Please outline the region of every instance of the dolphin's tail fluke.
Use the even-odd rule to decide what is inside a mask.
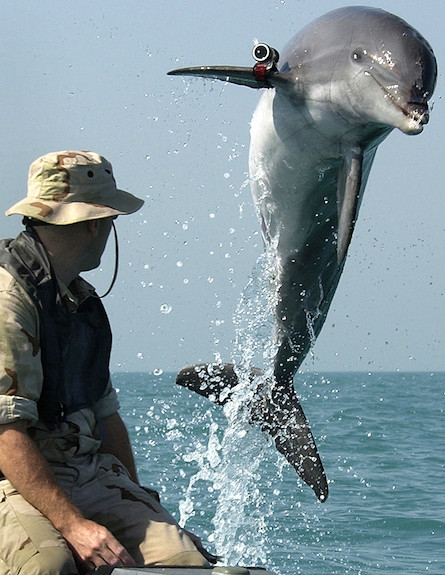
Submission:
[[[291,382],[289,386],[284,387],[275,383],[264,395],[260,400],[261,409],[255,409],[252,413],[252,420],[256,422],[256,413],[260,418],[259,423],[262,430],[267,432],[274,439],[277,450],[285,456],[286,460],[290,463],[301,478],[315,493],[318,499],[322,502],[326,501],[328,494],[328,483],[309,423],[306,417]]]
[[[202,363],[183,368],[176,377],[176,383],[181,386],[189,389],[209,399],[214,403],[218,405],[224,405],[230,397],[231,391],[239,382],[233,364],[206,363]]]
[[[278,384],[274,381],[270,387],[266,382],[259,385],[255,395],[255,399],[250,408],[250,422],[259,425],[261,429],[272,437],[278,450],[294,468],[303,481],[312,488],[319,500],[323,502],[328,498],[328,484],[321,460],[310,427],[291,382],[286,386]],[[239,382],[234,366],[230,364],[199,364],[182,369],[178,375],[175,383],[192,390],[218,404],[223,405],[229,400],[233,389]],[[261,374],[260,370],[252,369],[250,377]]]

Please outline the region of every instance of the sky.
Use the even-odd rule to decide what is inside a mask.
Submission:
[[[319,15],[348,3],[332,0],[230,0],[223,2],[164,0],[79,0],[75,2],[4,0],[0,3],[0,65],[3,79],[0,95],[1,124],[0,157],[1,208],[3,212],[26,194],[28,164],[46,152],[69,149],[91,149],[110,159],[119,186],[145,199],[141,212],[117,220],[120,248],[120,268],[117,283],[105,302],[115,336],[111,371],[175,371],[187,364],[219,358],[230,361],[234,347],[235,329],[232,320],[239,299],[263,247],[249,191],[247,172],[250,120],[260,94],[256,90],[215,82],[166,76],[172,68],[196,65],[252,65],[251,50],[257,40],[281,49],[296,32]],[[308,371],[445,371],[444,336],[445,299],[443,170],[444,84],[440,62],[445,62],[444,1],[384,0],[366,3],[396,13],[420,31],[432,45],[440,66],[430,123],[418,137],[393,132],[379,149],[368,184],[343,275],[321,335],[301,369]],[[113,275],[113,245],[110,241],[99,269],[85,276],[104,293]],[[1,224],[2,237],[12,237],[21,230],[20,216],[4,217]]]

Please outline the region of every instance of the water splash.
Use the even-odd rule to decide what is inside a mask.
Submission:
[[[264,451],[266,440],[257,430],[241,419],[233,418],[226,428],[221,444],[221,462],[214,471],[214,487],[219,493],[217,507],[213,522],[215,528],[212,538],[218,555],[222,556],[228,564],[247,563],[266,563],[265,546],[265,516],[269,514],[263,509],[268,502],[258,485],[260,481]]]
[[[215,483],[215,474],[214,470],[220,463],[221,459],[219,454],[221,447],[217,433],[218,429],[218,424],[213,421],[211,410],[208,410],[205,415],[205,419],[210,420],[208,445],[198,442],[195,450],[191,453],[183,455],[183,459],[188,462],[196,462],[199,467],[199,471],[191,478],[184,498],[179,504],[179,510],[180,514],[179,523],[184,526],[189,519],[195,515],[194,502],[194,494],[197,489],[197,484],[201,481]]]
[[[277,343],[273,336],[275,327],[275,310],[277,302],[277,287],[275,277],[276,248],[270,247],[265,253],[260,256],[247,285],[243,292],[235,314],[234,321],[236,331],[235,350],[233,359],[238,368],[238,375],[242,377],[242,371],[250,372],[250,367],[254,365],[265,365],[266,369],[271,366],[277,350]]]
[[[218,496],[215,515],[213,519],[214,531],[210,539],[214,544],[217,554],[223,557],[227,564],[266,564],[266,518],[272,513],[273,499],[270,492],[261,490],[261,471],[266,449],[272,441],[250,424],[250,405],[259,385],[265,386],[273,374],[273,362],[277,349],[277,344],[273,336],[276,301],[275,269],[276,255],[274,248],[269,248],[259,259],[239,302],[234,318],[236,333],[235,348],[233,359],[240,384],[233,390],[231,401],[223,407],[227,422],[226,429],[219,429],[214,422],[210,427],[208,446],[199,445],[193,453],[185,457],[198,463],[200,470],[191,478],[185,498],[180,505],[180,525],[184,524],[194,513],[193,494],[199,481],[203,480],[211,483]],[[250,374],[253,365],[265,366],[263,374],[252,378]]]

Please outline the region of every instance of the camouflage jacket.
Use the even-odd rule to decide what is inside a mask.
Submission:
[[[63,462],[75,457],[96,452],[100,446],[97,430],[97,421],[116,412],[119,407],[116,393],[110,381],[101,399],[91,408],[83,408],[69,415],[66,421],[58,425],[56,429],[51,430],[39,419],[37,405],[42,389],[43,374],[39,346],[39,314],[31,299],[22,286],[5,269],[0,267],[0,425],[18,420],[25,420],[28,424],[30,434],[36,442],[44,456],[51,462]],[[81,278],[77,278],[68,288],[59,282],[61,294],[71,309],[76,309],[84,299],[90,295],[93,288]]]

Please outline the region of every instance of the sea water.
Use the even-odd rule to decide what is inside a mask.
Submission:
[[[246,424],[233,431],[235,442],[228,431],[228,417],[222,408],[174,383],[174,374],[116,373],[112,378],[119,391],[121,411],[132,437],[141,483],[158,488],[164,505],[186,528],[199,534],[209,549],[223,556],[226,564],[263,565],[280,575],[295,574],[310,575],[445,574],[445,420],[444,415],[445,373],[365,373],[297,374],[295,385],[315,437],[329,481],[330,493],[326,503],[319,503],[315,496],[262,433]]]

